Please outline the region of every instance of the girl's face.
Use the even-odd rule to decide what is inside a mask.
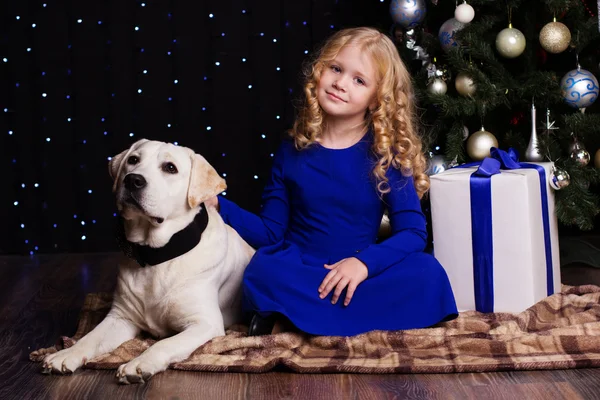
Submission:
[[[328,117],[352,120],[363,121],[367,108],[374,106],[376,91],[377,87],[375,66],[367,55],[358,46],[349,45],[342,48],[335,59],[325,65],[317,89],[317,98],[320,105]]]

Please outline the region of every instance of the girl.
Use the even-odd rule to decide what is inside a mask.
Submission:
[[[393,330],[427,327],[456,316],[457,310],[447,275],[436,259],[424,252],[427,235],[419,200],[430,186],[424,171],[426,164],[413,121],[413,97],[410,77],[391,40],[371,27],[340,30],[326,42],[305,73],[304,103],[290,133],[291,138],[283,142],[275,156],[270,179],[264,191],[262,211],[259,216],[249,213],[223,197],[209,201],[207,206],[218,206],[221,215],[249,244],[258,249],[246,270],[243,282],[243,310],[254,314],[250,326],[249,335],[270,333],[276,318],[284,317],[303,332],[319,335],[353,335],[376,329]],[[376,244],[378,229],[387,206],[393,235],[385,241]]]

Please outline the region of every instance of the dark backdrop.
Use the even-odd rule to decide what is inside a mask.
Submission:
[[[108,158],[118,153],[140,138],[177,142],[204,155],[228,181],[227,196],[249,210],[258,211],[261,192],[271,164],[271,156],[294,117],[293,101],[300,89],[300,68],[308,53],[336,29],[366,24],[388,31],[392,23],[388,10],[389,1],[370,0],[144,1],[38,1],[2,1],[0,7],[2,43],[0,69],[1,78],[0,161],[4,172],[0,192],[1,253],[91,252],[116,249],[113,231],[116,211],[107,169]]]

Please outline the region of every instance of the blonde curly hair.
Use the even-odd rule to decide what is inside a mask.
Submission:
[[[337,55],[344,46],[357,45],[370,56],[377,72],[376,107],[372,110],[366,110],[364,123],[366,128],[371,128],[374,135],[373,150],[379,159],[372,172],[376,179],[378,191],[383,194],[391,191],[386,174],[391,165],[401,171],[404,176],[413,176],[415,188],[420,199],[429,190],[429,178],[425,173],[427,163],[422,150],[422,142],[416,131],[415,125],[413,89],[410,76],[393,43],[387,36],[375,29],[366,27],[360,27],[341,30],[332,35],[324,44],[313,59],[304,70],[304,98],[293,126],[288,132],[294,140],[296,148],[300,150],[312,144],[320,141],[325,125],[323,111],[317,100],[317,87],[324,69]]]

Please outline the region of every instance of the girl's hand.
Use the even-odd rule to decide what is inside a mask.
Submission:
[[[204,202],[205,207],[213,207],[217,209],[218,212],[219,210],[219,206],[218,197],[216,196],[213,197],[208,199]]]
[[[358,285],[368,277],[368,270],[366,265],[356,258],[353,257],[342,260],[332,265],[325,264],[324,267],[331,270],[324,279],[318,289],[321,299],[325,298],[335,286],[335,290],[332,297],[332,305],[336,303],[343,289],[347,287],[346,297],[344,301],[345,307],[349,304]]]

